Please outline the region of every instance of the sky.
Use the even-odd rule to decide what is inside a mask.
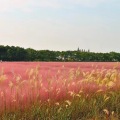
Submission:
[[[0,45],[18,46],[26,48],[32,48],[38,50],[53,50],[57,51],[57,50],[61,51],[72,50],[82,49],[89,50],[93,52],[109,52],[113,51],[116,52],[120,52],[120,0],[0,0]]]

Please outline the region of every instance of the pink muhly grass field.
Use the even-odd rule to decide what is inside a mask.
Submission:
[[[54,102],[61,101],[65,99],[70,99],[71,97],[69,93],[73,92],[78,93],[84,89],[84,93],[89,94],[87,93],[92,93],[101,89],[104,90],[106,89],[106,86],[98,86],[96,83],[92,82],[88,84],[85,82],[80,82],[85,78],[83,73],[89,73],[93,70],[100,72],[102,69],[107,70],[111,69],[114,67],[115,63],[105,63],[93,62],[95,63],[90,62],[86,63],[87,62],[3,62],[1,63],[0,64],[0,71],[1,69],[0,76],[0,109],[1,107],[0,112],[1,113],[5,111],[13,111],[19,109],[24,109],[28,107],[32,104],[39,102],[44,102],[50,99]],[[119,69],[119,67],[116,68]]]

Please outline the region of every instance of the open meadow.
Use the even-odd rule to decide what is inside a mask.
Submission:
[[[119,120],[120,118],[120,66],[118,62],[59,62],[1,62],[0,65],[0,120]]]

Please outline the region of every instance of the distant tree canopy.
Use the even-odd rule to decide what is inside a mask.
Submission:
[[[78,47],[78,50],[72,51],[57,51],[41,50],[36,50],[29,48],[25,49],[20,47],[8,46],[6,46],[0,45],[0,60],[7,61],[63,61],[70,62],[68,61],[73,62],[111,62],[120,61],[120,53],[113,52],[107,53],[98,53],[90,52],[90,50],[86,51],[82,49],[81,51]]]

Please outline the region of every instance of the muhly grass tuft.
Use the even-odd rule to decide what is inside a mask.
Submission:
[[[71,69],[68,71],[62,70],[61,72],[60,70],[55,74],[48,73],[44,75],[40,73],[40,67],[38,66],[35,68],[33,68],[26,71],[27,76],[25,80],[22,76],[18,75],[14,75],[13,80],[8,80],[2,69],[0,76],[0,119],[3,120],[103,120],[120,120],[120,71],[115,67],[112,69],[107,70],[103,69],[99,69],[95,68],[96,69],[91,71],[85,72],[79,68],[75,69]]]

